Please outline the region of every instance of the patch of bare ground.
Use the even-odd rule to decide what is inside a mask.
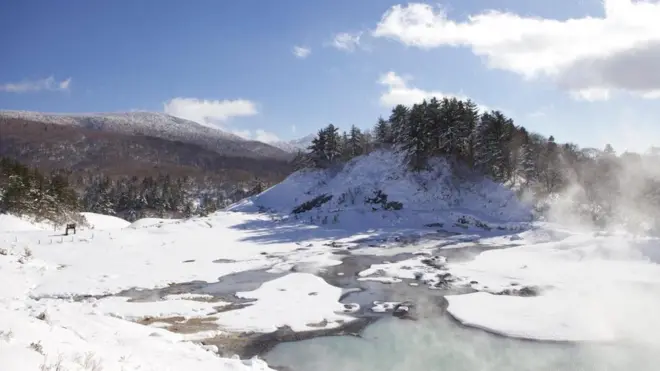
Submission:
[[[318,323],[307,325],[318,329],[302,332],[296,332],[287,326],[281,327],[271,333],[237,332],[226,331],[211,338],[204,339],[198,342],[203,346],[212,345],[217,347],[219,356],[228,357],[235,355],[245,359],[264,354],[280,343],[304,340],[324,336],[340,336],[344,335],[357,336],[370,324],[377,318],[358,318],[350,322],[338,321],[339,326],[334,328],[325,328],[329,323],[325,320]],[[166,324],[166,326],[158,326],[174,333],[183,334],[192,334],[223,329],[215,323],[216,317],[212,316],[195,318],[187,318],[180,316],[172,317],[146,317],[137,321],[137,323],[147,326]]]
[[[200,332],[218,330],[219,326],[214,322],[217,318],[213,317],[187,318],[179,316],[169,317],[164,318],[154,317],[146,317],[137,321],[137,323],[148,326],[158,323],[162,323],[169,324],[165,329],[171,332],[181,334],[192,334]]]

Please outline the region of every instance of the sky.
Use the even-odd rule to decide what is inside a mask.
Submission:
[[[660,0],[445,0],[407,3],[394,0],[258,0],[226,1],[122,0],[104,1],[0,0],[0,109],[71,113],[143,110],[168,113],[260,141],[293,140],[309,134],[330,123],[347,130],[352,124],[364,129],[370,128],[396,104],[410,105],[433,96],[470,98],[486,109],[500,110],[530,130],[584,147],[602,148],[610,142],[619,153],[628,150],[642,151],[660,142]]]

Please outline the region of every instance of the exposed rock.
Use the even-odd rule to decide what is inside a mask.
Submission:
[[[525,286],[519,289],[515,288],[510,289],[506,289],[500,292],[496,293],[496,295],[521,296],[519,297],[534,297],[540,295],[540,288],[533,286]]]
[[[439,256],[433,256],[429,258],[422,259],[421,262],[422,263],[433,268],[439,269],[443,269],[445,268],[446,258]]]

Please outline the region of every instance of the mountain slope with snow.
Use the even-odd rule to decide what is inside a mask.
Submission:
[[[454,171],[453,166],[444,159],[434,159],[429,165],[430,170],[417,173],[408,171],[402,154],[389,151],[377,151],[368,155],[359,157],[336,169],[307,169],[294,173],[281,183],[258,195],[230,207],[234,211],[268,210],[285,214],[293,213],[298,219],[317,221],[323,224],[339,223],[349,226],[379,226],[419,227],[424,224],[441,224],[451,226],[457,223],[464,227],[476,227],[491,228],[483,223],[489,223],[493,226],[513,222],[527,222],[531,220],[530,208],[519,200],[512,191],[501,185],[468,170]]]
[[[295,153],[299,151],[307,151],[307,148],[311,145],[313,140],[316,136],[316,134],[310,134],[306,136],[301,138],[288,141],[279,141],[268,143],[271,145],[290,153]]]
[[[239,157],[257,157],[287,158],[288,154],[279,148],[257,141],[250,141],[218,129],[205,126],[195,122],[156,112],[128,112],[106,113],[72,114],[61,114],[24,111],[0,111],[0,119],[18,119],[27,121],[72,126],[100,131],[139,136],[146,136],[199,145],[205,149],[228,155]]]

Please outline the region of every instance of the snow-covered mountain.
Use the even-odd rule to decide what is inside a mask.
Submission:
[[[370,154],[356,158],[344,165],[342,169],[305,169],[291,175],[284,181],[260,194],[230,207],[234,211],[270,210],[284,214],[295,213],[302,220],[312,220],[321,223],[340,223],[348,227],[358,225],[364,228],[366,224],[376,228],[396,226],[415,227],[426,224],[442,224],[450,227],[458,222],[463,227],[483,227],[487,224],[502,227],[509,222],[530,221],[531,215],[530,208],[521,202],[511,190],[504,186],[466,169],[454,169],[448,161],[438,158],[431,161],[431,171],[415,173],[408,171],[403,155],[390,151],[377,151]]]
[[[183,119],[162,113],[137,111],[133,112],[99,113],[67,114],[34,112],[28,111],[0,111],[0,118],[15,119],[52,124],[74,126],[88,129],[132,135],[146,136],[199,145],[207,149],[226,155],[241,157],[258,157],[285,158],[289,155],[280,149],[262,142],[246,140],[238,136],[188,120]]]
[[[268,143],[271,145],[278,148],[290,153],[295,153],[300,150],[305,152],[311,144],[313,140],[316,136],[316,134],[310,134],[306,136],[301,138],[288,141],[280,141]]]

